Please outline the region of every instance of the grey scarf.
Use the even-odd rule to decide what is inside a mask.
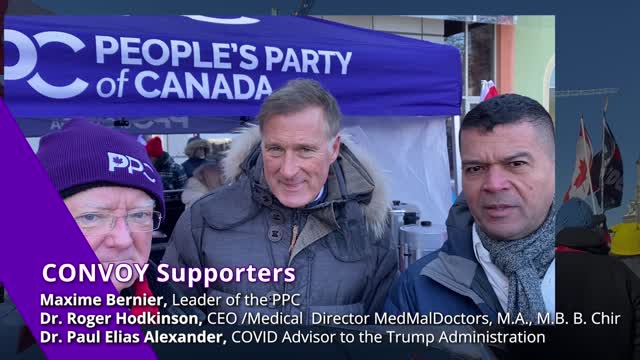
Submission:
[[[480,240],[489,253],[492,261],[507,277],[509,282],[508,295],[508,307],[507,312],[514,316],[521,312],[526,321],[530,321],[537,325],[538,313],[546,313],[541,287],[541,280],[544,276],[555,255],[555,213],[551,210],[545,221],[536,231],[524,238],[516,240],[493,240],[478,226],[476,227]]]

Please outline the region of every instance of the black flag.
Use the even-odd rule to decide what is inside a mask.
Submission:
[[[623,164],[620,150],[610,129],[604,118],[604,148],[593,156],[591,171],[591,175],[593,188],[598,204],[602,204],[602,211],[621,206],[623,191]],[[604,176],[602,186],[600,190],[601,182],[601,168],[604,160]],[[604,201],[601,197],[604,196]]]

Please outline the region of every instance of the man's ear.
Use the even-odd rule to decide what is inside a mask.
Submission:
[[[340,146],[341,142],[340,135],[336,135],[336,136],[333,143],[330,147],[330,163],[333,163],[337,158],[339,154]]]

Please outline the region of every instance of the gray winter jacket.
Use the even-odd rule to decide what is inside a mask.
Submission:
[[[291,267],[295,269],[296,280],[292,283],[233,282],[229,283],[216,282],[206,290],[201,285],[183,290],[191,295],[206,293],[211,296],[231,296],[239,293],[266,296],[277,294],[300,294],[301,305],[265,308],[245,307],[237,308],[215,307],[205,311],[233,311],[240,314],[247,312],[297,314],[301,311],[306,324],[311,312],[325,312],[329,314],[361,314],[381,311],[385,296],[397,273],[397,256],[389,238],[387,198],[379,175],[362,154],[354,155],[355,147],[343,142],[338,159],[331,165],[327,185],[328,192],[325,201],[310,208],[292,209],[282,206],[271,193],[264,178],[258,128],[250,128],[234,140],[230,151],[223,162],[224,175],[232,184],[217,189],[194,203],[182,216],[178,222],[162,261],[174,267],[245,267],[252,265],[257,268]],[[295,225],[299,236],[289,255],[289,250]]]

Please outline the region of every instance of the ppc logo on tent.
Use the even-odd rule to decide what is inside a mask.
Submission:
[[[54,31],[47,31],[38,33],[33,36],[35,43],[26,35],[18,31],[10,29],[5,29],[4,34],[5,42],[9,42],[13,44],[17,47],[19,56],[16,64],[5,67],[5,80],[18,80],[30,76],[27,82],[34,90],[44,96],[55,99],[64,99],[71,98],[80,94],[88,87],[88,82],[76,77],[70,84],[59,86],[53,85],[45,81],[37,71],[31,75],[36,67],[38,59],[38,54],[37,50],[50,43],[60,43],[66,45],[76,53],[86,46],[78,37],[64,32]]]

